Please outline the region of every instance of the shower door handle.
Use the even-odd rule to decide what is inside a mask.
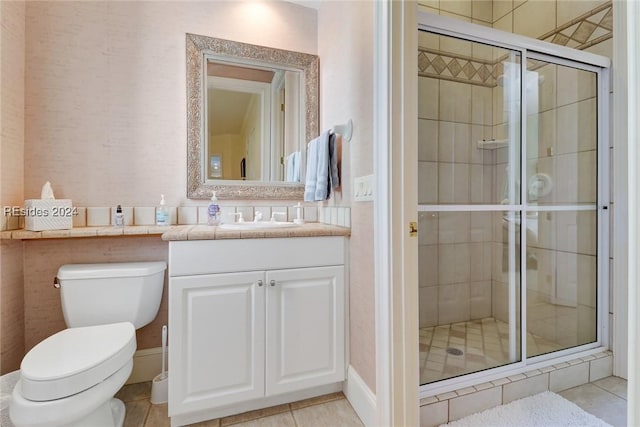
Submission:
[[[412,221],[412,222],[409,223],[409,235],[410,237],[414,237],[418,235],[418,227],[417,222]]]

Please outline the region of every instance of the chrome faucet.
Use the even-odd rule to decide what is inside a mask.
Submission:
[[[243,212],[237,212],[235,213],[231,213],[231,215],[236,216],[238,217],[237,221],[238,223],[242,223],[245,222],[243,216]]]
[[[271,219],[272,222],[275,222],[276,220],[276,215],[281,215],[286,221],[287,212],[272,212]]]

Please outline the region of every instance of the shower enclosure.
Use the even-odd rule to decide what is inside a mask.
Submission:
[[[607,345],[608,219],[608,158],[607,129],[608,70],[590,54],[562,57],[544,43],[489,30],[477,30],[467,24],[439,26],[437,17],[419,29],[418,71],[419,75],[418,162],[420,384],[430,384],[469,374],[480,376],[490,368],[526,366],[535,362]]]

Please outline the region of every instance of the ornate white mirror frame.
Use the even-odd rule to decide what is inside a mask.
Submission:
[[[193,199],[209,199],[213,190],[220,199],[302,199],[304,190],[302,183],[271,182],[252,181],[248,182],[228,182],[220,181],[213,184],[205,183],[203,172],[204,124],[204,83],[206,56],[212,55],[245,64],[249,62],[288,67],[302,71],[304,81],[305,141],[301,141],[300,147],[306,147],[306,142],[318,136],[319,121],[318,106],[318,84],[319,57],[315,55],[260,46],[199,35],[186,34],[187,107],[187,197]]]

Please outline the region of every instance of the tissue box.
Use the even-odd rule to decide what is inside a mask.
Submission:
[[[69,199],[31,199],[25,201],[25,229],[32,231],[55,230],[71,229],[73,226],[73,217],[75,208],[72,207],[72,201]]]

